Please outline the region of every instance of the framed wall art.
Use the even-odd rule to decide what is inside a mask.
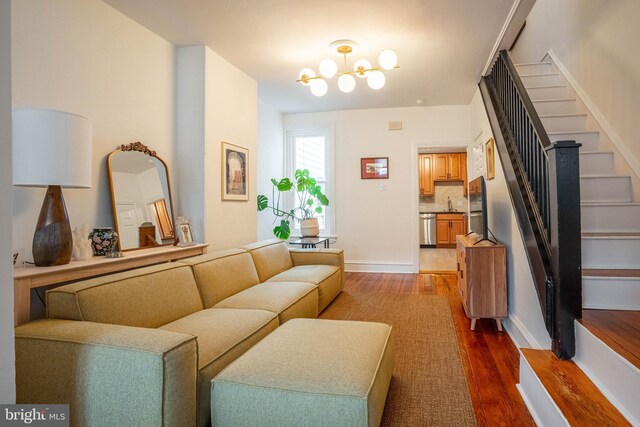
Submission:
[[[189,246],[195,245],[196,243],[193,233],[190,219],[180,215],[177,219],[178,241],[178,246],[184,247]]]
[[[389,174],[388,157],[372,157],[370,158],[361,158],[361,179],[389,179]]]
[[[486,169],[486,179],[489,180],[494,179],[495,175],[495,163],[494,154],[495,150],[494,143],[494,139],[490,138],[485,144]]]
[[[222,200],[233,201],[249,201],[249,190],[248,186],[249,178],[248,174],[249,150],[246,148],[238,146],[222,141]]]

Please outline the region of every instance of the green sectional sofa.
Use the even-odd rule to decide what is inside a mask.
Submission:
[[[211,380],[224,368],[283,323],[292,318],[315,318],[342,290],[344,283],[344,261],[342,250],[290,250],[281,240],[270,240],[227,251],[208,254],[171,263],[142,268],[65,285],[47,292],[47,318],[16,327],[16,375],[18,403],[70,403],[71,425],[207,426],[210,422]]]

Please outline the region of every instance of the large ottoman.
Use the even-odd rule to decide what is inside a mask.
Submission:
[[[390,325],[379,323],[309,319],[292,319],[267,336],[217,375],[212,382],[212,426],[376,426],[380,424],[394,364],[394,352]]]

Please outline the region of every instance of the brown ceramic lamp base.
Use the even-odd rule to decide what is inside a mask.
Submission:
[[[60,186],[49,186],[42,205],[35,231],[32,249],[35,266],[51,266],[69,264],[72,253],[72,235],[71,228],[61,188]]]

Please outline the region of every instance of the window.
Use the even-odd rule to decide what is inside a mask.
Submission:
[[[333,191],[334,186],[333,163],[333,130],[331,126],[321,128],[305,129],[291,129],[286,131],[285,146],[285,175],[293,179],[296,169],[309,169],[311,177],[315,178],[329,200],[329,205],[324,209],[322,214],[316,214],[322,235],[332,237],[335,233],[335,223]],[[295,222],[292,226],[292,234],[299,234],[300,230],[299,223]],[[288,210],[292,208],[294,200],[290,198],[286,201]]]

